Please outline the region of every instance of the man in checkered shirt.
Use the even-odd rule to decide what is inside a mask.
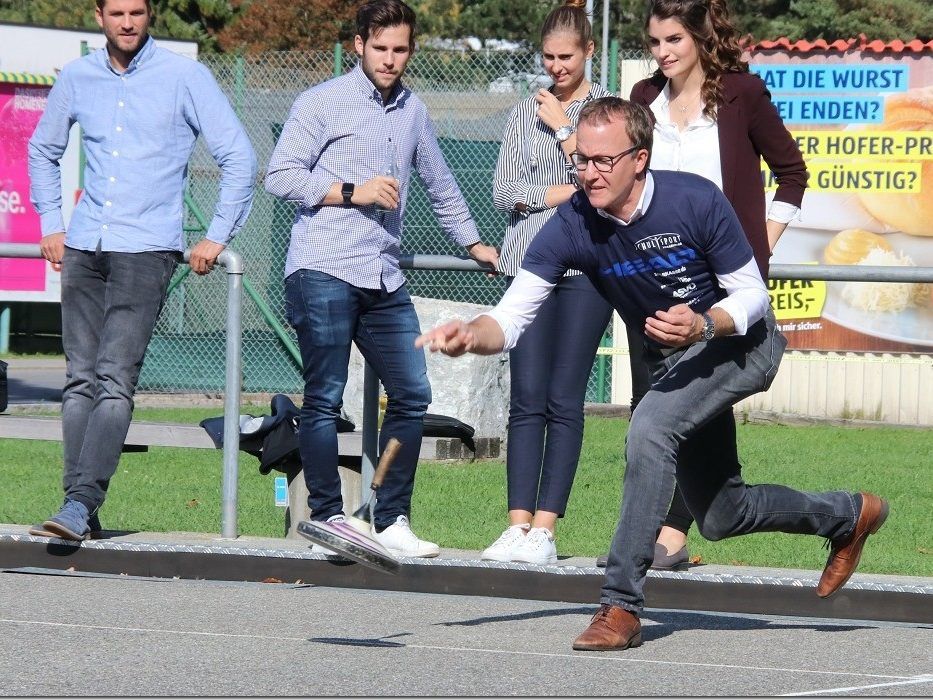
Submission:
[[[344,518],[338,470],[337,420],[347,379],[351,341],[355,344],[385,386],[388,400],[380,437],[380,449],[393,436],[403,445],[380,490],[373,523],[373,536],[396,556],[433,557],[439,553],[439,545],[419,539],[410,529],[409,512],[425,412],[432,399],[423,350],[413,348],[421,329],[399,265],[401,232],[411,172],[416,169],[423,182],[440,225],[451,240],[464,247],[474,259],[497,266],[497,250],[482,243],[466,203],[440,151],[434,129],[423,102],[400,82],[414,49],[415,14],[402,0],[370,0],[358,9],[355,47],[361,62],[349,73],[308,89],[296,99],[273,154],[265,180],[267,192],[297,204],[285,268],[287,315],[297,334],[302,355],[305,387],[298,438],[313,520],[333,522]],[[316,543],[312,551],[329,552]]]

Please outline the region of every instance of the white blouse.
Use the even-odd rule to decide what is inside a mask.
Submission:
[[[670,91],[668,82],[650,106],[656,120],[650,167],[657,170],[670,170],[690,172],[706,178],[716,184],[719,189],[723,189],[718,127],[716,123],[702,112],[704,104],[700,105],[701,112],[682,132],[672,120],[670,114]],[[799,215],[799,208],[785,202],[772,201],[766,218],[786,225]]]

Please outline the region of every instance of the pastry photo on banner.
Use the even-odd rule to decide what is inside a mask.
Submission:
[[[775,248],[771,263],[933,267],[933,57],[927,52],[905,60],[896,54],[877,57],[865,52],[805,54],[804,62],[788,62],[788,53],[752,57],[750,69],[764,79],[780,115],[801,149],[810,175],[799,217],[789,225]],[[802,350],[933,352],[933,285],[920,283],[836,282],[772,279],[769,283],[770,301],[791,348]],[[775,188],[774,177],[762,163],[763,175],[770,199]]]

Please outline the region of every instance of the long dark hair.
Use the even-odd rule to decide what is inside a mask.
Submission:
[[[742,59],[742,49],[739,44],[737,31],[731,20],[725,0],[650,0],[644,27],[646,38],[649,20],[654,17],[660,20],[676,19],[695,42],[704,79],[700,94],[705,104],[704,114],[714,120],[717,106],[722,102],[721,75],[730,72],[748,72],[748,63]],[[663,76],[659,67],[654,76]]]

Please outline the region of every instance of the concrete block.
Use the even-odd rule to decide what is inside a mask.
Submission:
[[[506,439],[510,386],[509,363],[508,355],[482,356],[471,355],[455,358],[429,352],[426,356],[428,377],[431,384],[433,400],[428,412],[454,417],[474,427],[476,437]],[[422,330],[426,330],[448,321],[457,319],[468,320],[490,307],[483,305],[413,297]],[[351,354],[348,380],[344,396],[344,408],[357,425],[361,425],[363,390],[363,359],[354,345]]]

